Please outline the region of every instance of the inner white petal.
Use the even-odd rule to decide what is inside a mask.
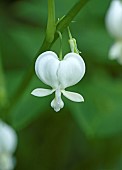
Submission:
[[[60,89],[56,89],[55,93],[55,97],[51,103],[51,107],[55,109],[54,110],[57,112],[61,110],[60,109],[64,107],[64,103],[61,98],[61,93]]]
[[[60,111],[60,105],[58,104],[57,103],[55,98],[54,98],[51,103],[51,107],[54,108],[54,109],[56,112]]]

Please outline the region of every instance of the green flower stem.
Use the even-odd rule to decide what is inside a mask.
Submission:
[[[56,26],[56,32],[55,30],[54,40],[52,42],[48,42],[46,38],[45,38],[41,47],[39,51],[39,54],[45,51],[50,49],[53,44],[57,39],[59,36],[58,31],[61,32],[63,32],[64,29],[68,27],[71,22],[80,11],[87,2],[91,0],[79,0],[71,9],[67,14],[68,15],[66,15],[60,20]]]
[[[7,105],[8,101],[6,88],[5,83],[5,79],[3,70],[2,65],[2,61],[1,52],[0,54],[0,108],[5,107]]]
[[[72,39],[73,38],[70,31],[69,26],[67,27],[69,38]]]
[[[81,0],[77,2],[67,14],[67,16],[66,14],[60,22],[58,22],[56,29],[61,32],[66,28],[68,27],[71,22],[80,11],[82,8],[89,0]]]
[[[50,49],[53,44],[57,39],[59,37],[57,31],[63,32],[64,29],[68,27],[70,23],[82,8],[89,0],[79,0],[72,8],[62,20],[58,22],[58,23],[56,27],[55,36],[54,34],[54,39],[52,38],[48,38],[48,36],[50,37],[48,30],[50,21],[48,19],[47,30],[46,36],[41,47],[39,51],[35,57],[35,60],[34,60],[25,74],[25,75],[22,82],[15,93],[12,98],[9,106],[4,108],[3,112],[5,113],[3,114],[7,114],[11,112],[15,104],[17,104],[19,100],[24,93],[31,81],[34,74],[34,63],[39,54],[45,51]],[[51,0],[49,1],[52,2]]]
[[[61,32],[58,31],[59,36],[60,40],[60,48],[59,55],[59,59],[62,60],[62,36]]]
[[[54,0],[48,0],[48,16],[47,27],[45,40],[50,43],[53,41],[55,32],[56,30],[55,15],[55,4]]]

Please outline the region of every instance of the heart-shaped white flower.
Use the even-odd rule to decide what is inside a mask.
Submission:
[[[66,87],[72,86],[76,84],[81,80],[84,75],[85,71],[85,64],[81,56],[77,54],[72,52],[65,55],[64,59],[60,61],[58,57],[55,52],[49,51],[47,51],[43,53],[37,58],[35,65],[35,70],[37,75],[42,82],[52,87],[52,90],[48,89],[38,88],[34,90],[33,90],[31,94],[35,96],[41,97],[49,95],[55,92],[55,97],[51,103],[51,108],[52,106],[57,113],[64,105],[64,103],[61,98],[61,94],[62,92],[64,96],[69,99],[76,102],[80,102],[84,101],[83,97],[80,94],[72,92],[66,91],[65,90]]]

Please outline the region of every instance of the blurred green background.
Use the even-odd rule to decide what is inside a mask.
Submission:
[[[35,75],[28,88],[23,95],[21,99],[13,109],[9,116],[9,120],[12,126],[17,130],[19,139],[18,147],[16,152],[17,162],[16,170],[102,170],[122,170],[122,67],[115,61],[110,61],[108,58],[108,51],[114,40],[111,38],[106,30],[104,22],[106,12],[110,4],[110,0],[90,0],[81,11],[70,25],[73,36],[77,39],[79,49],[82,53],[81,54],[85,61],[87,69],[84,78],[75,86],[68,88],[69,90],[81,93],[85,99],[85,103],[74,103],[64,98],[65,106],[59,113],[55,113],[49,104],[54,97],[54,95],[42,98],[35,97],[30,94],[32,90],[38,87],[45,87]],[[7,100],[11,97],[21,82],[24,74],[33,60],[44,38],[47,19],[47,1],[43,0],[0,0],[0,55],[2,59],[2,66],[4,74],[0,83],[1,87],[7,86],[5,91]],[[77,1],[71,0],[55,0],[56,6],[56,19],[60,18],[66,14],[69,10]],[[67,32],[64,30],[63,37],[63,54],[65,55],[69,50]],[[53,45],[52,50],[58,53],[59,49],[59,40]],[[0,96],[1,106],[3,101],[4,102],[2,92]],[[2,83],[4,79],[6,83]]]

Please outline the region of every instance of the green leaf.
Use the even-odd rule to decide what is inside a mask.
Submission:
[[[76,103],[70,104],[69,108],[72,113],[73,116],[77,122],[81,129],[82,128],[83,128],[85,133],[89,136],[94,137],[101,137],[103,138],[114,135],[118,133],[122,132],[122,117],[121,110],[122,106],[121,102],[122,94],[122,84],[121,80],[115,80],[112,78],[105,72],[97,70],[97,73],[93,73],[92,77],[82,84],[83,83],[79,84],[78,88],[81,93],[84,97],[86,102],[82,103]]]

